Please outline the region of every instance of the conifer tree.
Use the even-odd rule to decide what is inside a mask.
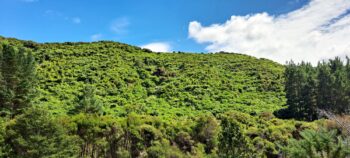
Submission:
[[[332,87],[330,86],[332,86],[331,82],[332,82],[330,69],[329,68],[327,64],[328,63],[323,62],[318,64],[318,74],[317,78],[318,82],[317,92],[318,90],[317,103],[318,108],[325,109],[330,109],[331,101],[330,91]]]
[[[350,58],[348,57],[346,57],[346,61],[345,70],[347,78],[347,83],[345,89],[346,98],[347,112],[345,113],[350,114]]]
[[[296,106],[293,111],[293,112],[296,116],[296,118],[300,119],[304,119],[305,114],[307,110],[306,110],[308,105],[305,104],[306,100],[305,96],[307,91],[306,92],[304,87],[305,87],[308,74],[307,74],[309,67],[308,69],[308,64],[304,62],[302,62],[299,66],[297,72],[297,77],[295,80],[297,87],[297,99],[295,105]]]
[[[102,103],[96,96],[94,88],[91,86],[86,86],[82,91],[83,94],[79,97],[79,101],[77,105],[77,106],[70,112],[74,114],[80,113],[91,114],[97,114],[99,115],[103,113],[103,108]]]
[[[334,75],[335,81],[334,79],[333,87],[332,85],[333,89],[332,94],[334,99],[333,101],[333,105],[336,113],[343,114],[348,110],[348,101],[347,101],[349,97],[346,93],[346,88],[348,85],[348,81],[346,77],[346,74],[344,70],[338,70]]]
[[[304,118],[309,121],[313,121],[313,120],[317,119],[317,90],[316,80],[311,76],[310,75],[307,79],[307,82],[305,86],[304,87],[304,96],[303,96],[305,100],[304,99],[305,110],[306,108],[304,115],[305,113]]]
[[[341,97],[343,89],[343,81],[344,83],[342,72],[343,64],[340,59],[340,58],[337,57],[334,59],[329,60],[329,65],[331,73],[331,86],[328,93],[329,93],[330,97],[330,104],[332,111],[336,112],[336,113],[340,112],[340,108],[339,105],[341,100],[340,96]]]
[[[347,79],[350,80],[350,58],[348,57],[346,57],[346,61],[345,70],[347,74]]]
[[[9,114],[12,116],[22,113],[23,109],[29,107],[34,92],[35,72],[35,65],[34,58],[29,50],[21,47],[20,48],[7,44],[1,44],[0,47],[0,102],[0,109],[3,116]]]
[[[293,118],[311,121],[317,118],[317,114],[316,113],[317,109],[330,110],[338,114],[346,114],[350,112],[350,71],[349,58],[345,59],[347,60],[346,66],[344,62],[338,57],[327,62],[324,61],[319,63],[317,67],[313,67],[310,63],[303,62],[299,64],[295,64],[291,62],[286,66],[285,75],[286,80],[285,84],[285,88],[288,108],[280,110],[276,114],[285,118]]]
[[[296,64],[292,61],[288,63],[285,70],[285,74],[284,74],[286,79],[285,84],[285,88],[287,101],[288,109],[287,108],[285,114],[284,112],[285,117],[296,117],[291,115],[292,111],[296,111],[297,109],[297,105],[299,96],[299,92],[297,82],[298,78],[297,74],[298,68]]]

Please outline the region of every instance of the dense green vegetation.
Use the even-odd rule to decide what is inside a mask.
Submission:
[[[176,117],[191,117],[204,112],[211,112],[218,113],[233,109],[248,113],[278,110],[285,102],[283,87],[283,66],[267,60],[261,60],[244,55],[220,54],[156,53],[148,53],[139,48],[112,42],[100,42],[96,43],[81,43],[51,44],[39,45],[35,54],[39,66],[37,70],[40,83],[38,90],[42,97],[37,99],[36,104],[45,105],[57,113],[65,113],[73,108],[77,98],[86,84],[96,88],[96,93],[105,106],[105,113],[124,117],[133,109],[136,113],[163,117],[169,119]]]
[[[286,149],[286,153],[292,157],[307,157],[305,156],[314,157],[326,157],[333,158],[344,157],[348,157],[350,150],[349,146],[347,145],[341,137],[337,137],[336,135],[336,131],[334,131],[328,132],[323,130],[317,131],[309,130],[305,130],[300,134],[303,139],[299,140],[291,139],[288,144],[288,146],[284,149]]]
[[[272,114],[286,105],[284,66],[266,59],[259,59],[245,55],[224,53],[212,54],[170,53],[155,53],[148,50],[119,43],[106,41],[90,43],[47,43],[43,44],[0,37],[1,85],[0,102],[2,115],[0,119],[0,157],[112,157],[179,157],[272,157],[282,156],[293,157],[310,157],[321,154],[331,149],[327,154],[342,157],[349,155],[349,148],[344,143],[344,136],[339,132],[326,132],[335,126],[329,122],[321,120],[312,122],[279,119]],[[323,141],[324,146],[318,147],[316,142],[325,136],[331,139]],[[300,146],[305,154],[297,154]],[[312,149],[311,156],[306,148]],[[22,106],[16,106],[19,99]]]
[[[35,74],[35,69],[34,60],[33,56],[29,53],[23,48],[19,49],[5,44],[0,46],[1,53],[0,56],[0,91],[1,115],[12,114],[14,115],[20,113],[25,107],[30,105],[30,101],[33,95],[26,95],[33,93]]]
[[[320,62],[317,67],[312,67],[311,64],[307,63],[296,64],[291,61],[286,67],[285,73],[286,83],[285,83],[287,102],[288,108],[278,111],[277,114],[285,118],[294,118],[311,121],[317,119],[318,114],[317,110],[320,109],[331,111],[337,114],[350,114],[350,60],[348,57],[345,64],[339,57],[325,62]]]

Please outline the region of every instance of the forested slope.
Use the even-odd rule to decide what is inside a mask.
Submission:
[[[141,113],[157,116],[167,115],[166,117],[190,116],[206,111],[217,113],[235,109],[244,112],[250,113],[276,110],[286,103],[283,91],[283,66],[271,61],[238,54],[226,54],[222,53],[216,54],[164,53],[154,53],[140,48],[113,42],[96,42],[90,43],[41,44],[34,47],[38,50],[34,54],[38,63],[39,89],[41,94],[37,104],[45,104],[58,113],[67,111],[72,108],[83,85],[90,84],[97,88],[97,95],[103,100],[105,112],[119,116],[125,116],[130,109],[134,109]]]
[[[106,41],[87,43],[38,43],[10,38],[0,37],[0,61],[1,65],[0,82],[5,83],[0,89],[1,116],[0,123],[0,157],[148,157],[276,157],[281,156],[296,157],[307,154],[319,155],[325,152],[336,157],[344,157],[348,151],[340,137],[336,139],[337,133],[314,132],[322,127],[333,129],[324,121],[307,122],[291,120],[284,120],[274,117],[273,112],[286,106],[285,81],[284,66],[266,59],[258,59],[247,55],[227,53],[202,54],[178,52],[168,53],[158,53],[121,43]],[[302,140],[317,141],[325,137],[330,138],[323,141],[332,146],[321,146],[311,152],[300,148],[304,142],[306,148],[313,148],[313,144]],[[31,68],[23,68],[31,62],[31,52],[35,60],[35,72],[29,72]],[[25,98],[31,103],[24,102],[22,107],[11,108],[19,100]],[[22,86],[22,82],[35,87],[33,93],[29,86]],[[36,81],[31,77],[22,78],[21,77],[35,74]],[[7,67],[14,67],[13,75]],[[11,76],[18,81],[12,83]]]

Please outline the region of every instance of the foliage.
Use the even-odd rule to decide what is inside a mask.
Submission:
[[[323,130],[318,131],[312,130],[306,130],[301,133],[302,139],[298,140],[293,139],[289,141],[288,145],[285,149],[288,157],[295,158],[322,158],[320,157],[329,158],[345,158],[350,156],[350,148],[349,144],[346,144],[345,140],[338,136],[337,138],[335,130],[330,132]]]
[[[21,113],[24,109],[28,107],[31,101],[33,94],[33,89],[35,77],[35,67],[34,58],[31,53],[31,51],[22,47],[16,47],[10,44],[0,42],[0,103],[0,111],[3,116],[9,115],[13,116]]]
[[[314,93],[319,90],[313,86],[318,84],[317,71],[308,65],[299,70],[298,66],[286,67],[286,73],[296,78],[300,78],[303,84],[296,86],[297,90],[291,89],[295,84],[288,77],[285,83],[291,83],[290,87],[284,85],[284,66],[265,59],[259,59],[245,55],[224,53],[210,54],[180,53],[155,53],[148,50],[115,42],[107,41],[88,43],[39,43],[0,37],[4,54],[14,52],[28,59],[26,63],[30,63],[26,71],[18,71],[15,81],[24,79],[29,88],[16,94],[24,98],[30,98],[23,104],[27,109],[24,114],[19,113],[10,117],[1,117],[0,126],[0,157],[106,157],[110,158],[125,157],[279,157],[284,147],[289,145],[290,139],[300,139],[300,133],[306,129],[315,129],[324,124],[322,120],[308,123],[300,121],[279,119],[274,116],[273,111],[281,109],[286,103],[286,91],[289,108],[295,98],[298,117],[307,118],[319,102]],[[6,101],[7,91],[6,84],[0,84],[1,97],[6,99],[0,100],[1,107],[7,106],[10,101]],[[11,76],[6,66],[1,65],[1,82],[5,81],[3,75]],[[37,63],[34,70],[30,54],[31,50]],[[32,99],[29,95],[34,85],[37,92]],[[289,92],[303,92],[302,97]],[[338,86],[345,84],[339,78]],[[37,84],[33,78],[36,74],[38,79]],[[12,65],[14,67],[21,65],[20,62]],[[1,58],[1,62],[10,62]],[[348,64],[345,70],[350,70]],[[13,82],[8,78],[6,82]],[[298,103],[306,100],[310,102]]]
[[[84,113],[89,114],[99,114],[99,115],[103,114],[103,106],[101,101],[97,99],[95,95],[94,88],[88,86],[84,88],[82,93],[84,93],[78,98],[79,100],[77,106],[71,111],[69,112],[72,114]]]
[[[311,64],[303,62],[297,65],[291,62],[286,66],[285,75],[286,81],[285,86],[288,108],[280,110],[276,114],[284,118],[294,118],[311,121],[317,119],[317,109],[322,109],[331,111],[337,114],[349,114],[350,110],[350,64],[350,60],[348,57],[346,64],[339,57],[331,59],[327,62],[320,62],[317,67],[312,67]]]
[[[28,158],[47,157],[74,157],[78,152],[78,148],[76,143],[76,138],[71,136],[66,135],[66,131],[58,124],[53,119],[49,112],[45,110],[37,108],[31,108],[26,110],[26,112],[10,122],[6,127],[5,142],[11,149],[8,154],[9,157],[24,157]]]
[[[5,133],[5,120],[2,118],[0,118],[0,157],[5,157],[8,149],[6,144],[5,141],[5,137],[4,139]]]
[[[154,145],[147,150],[147,153],[150,158],[180,158],[187,157],[175,146],[168,145],[171,144],[165,140],[164,140],[160,142],[156,142],[155,145]]]
[[[125,117],[130,111],[130,107],[134,107],[139,114],[143,114],[163,117],[165,119],[175,119],[180,117],[195,116],[209,111],[215,114],[233,110],[237,110],[247,113],[259,113],[265,111],[273,111],[281,108],[285,103],[283,87],[283,66],[268,60],[258,59],[246,55],[236,54],[224,54],[160,53],[146,52],[140,48],[114,42],[103,41],[90,43],[55,43],[39,44],[36,48],[34,55],[38,63],[37,72],[39,79],[38,89],[39,95],[35,99],[36,104],[48,107],[57,113],[64,114],[74,108],[82,89],[88,85],[96,88],[96,97],[100,99],[104,106],[105,113],[116,116]]]
[[[195,135],[194,136],[197,140],[198,141],[205,145],[205,152],[208,154],[215,152],[215,148],[217,147],[218,143],[218,138],[220,130],[220,125],[218,121],[214,116],[210,115],[201,115],[203,116],[199,116],[196,126],[194,127],[194,131]]]
[[[219,156],[222,157],[231,158],[235,158],[252,157],[253,153],[250,149],[247,138],[245,136],[242,131],[239,123],[235,120],[231,118],[223,118],[221,125],[222,127],[222,132],[219,139],[220,144],[219,145]]]

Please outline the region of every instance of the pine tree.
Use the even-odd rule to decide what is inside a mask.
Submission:
[[[305,104],[305,96],[306,94],[304,88],[306,84],[307,72],[307,63],[303,62],[298,66],[296,73],[297,78],[295,79],[296,85],[297,95],[297,99],[292,112],[297,116],[294,116],[298,119],[304,119],[305,113],[307,111],[306,109],[308,105]]]
[[[332,111],[336,112],[337,113],[341,112],[340,109],[339,105],[341,101],[340,97],[342,97],[343,83],[344,82],[342,72],[343,64],[340,59],[340,58],[337,57],[334,59],[329,60],[329,65],[331,73],[331,86],[329,90],[330,100],[330,104]]]
[[[290,117],[294,117],[296,116],[292,116],[294,112],[292,111],[297,111],[298,101],[299,96],[299,92],[297,82],[298,78],[297,74],[298,69],[296,65],[293,61],[292,61],[288,63],[285,70],[285,74],[284,74],[286,79],[285,84],[285,88],[287,101],[288,109],[286,109],[286,114],[284,115],[288,115],[287,118]]]
[[[22,47],[18,48],[8,44],[1,44],[0,49],[0,104],[1,111],[2,115],[10,114],[12,116],[22,113],[23,109],[24,109],[30,106],[30,103],[34,93],[35,71],[35,65],[34,58],[29,50]]]
[[[285,88],[288,108],[280,110],[276,114],[285,118],[293,118],[311,121],[317,118],[316,110],[319,109],[330,110],[338,114],[345,114],[350,112],[350,65],[349,58],[347,58],[347,62],[345,66],[341,59],[337,57],[326,62],[320,62],[316,68],[309,63],[302,62],[301,64],[295,64],[291,62],[286,66],[285,75],[286,80],[285,84]]]
[[[346,57],[346,61],[345,70],[347,74],[347,79],[350,80],[350,58],[348,57]]]
[[[91,86],[86,86],[82,91],[83,94],[79,97],[79,101],[77,105],[70,113],[75,114],[79,113],[92,114],[96,114],[101,115],[103,112],[103,108],[102,103],[96,96],[94,88]]]
[[[317,92],[318,90],[317,101],[317,107],[319,108],[328,110],[331,109],[331,96],[330,91],[332,88],[332,82],[330,69],[327,63],[323,62],[324,63],[319,63],[317,68],[318,70],[318,74],[317,78],[318,82]]]
[[[317,84],[316,82],[315,75],[316,71],[315,70],[310,63],[306,63],[305,65],[302,65],[304,70],[303,74],[304,78],[303,81],[302,90],[300,98],[301,98],[300,104],[302,108],[302,110],[300,112],[304,120],[312,121],[316,119],[317,119],[317,92],[316,88]]]
[[[346,107],[347,111],[345,112],[348,114],[350,114],[350,58],[348,57],[346,57],[346,61],[345,70],[347,77],[347,83],[345,89],[346,96],[345,101],[346,99],[346,104],[344,105],[348,105]]]
[[[314,105],[309,105],[312,101],[315,94],[313,88],[315,83],[311,83],[314,85],[308,85],[308,82],[312,82],[314,72],[313,68],[310,63],[303,62],[299,65],[294,64],[294,62],[290,62],[286,67],[285,74],[286,81],[285,84],[285,88],[288,108],[284,110],[284,113],[288,115],[286,118],[291,118],[304,119],[308,120],[310,111]]]
[[[340,114],[344,114],[347,110],[347,100],[349,96],[347,96],[346,91],[346,87],[348,84],[345,72],[346,71],[340,70],[334,74],[335,79],[333,85],[333,90],[332,92],[334,100],[333,103],[334,108],[336,113]]]
[[[307,80],[307,84],[304,87],[304,93],[305,95],[303,96],[305,100],[304,101],[305,109],[306,109],[304,114],[304,118],[309,121],[313,121],[313,120],[317,119],[317,94],[316,85],[316,81],[313,77],[309,76]]]

